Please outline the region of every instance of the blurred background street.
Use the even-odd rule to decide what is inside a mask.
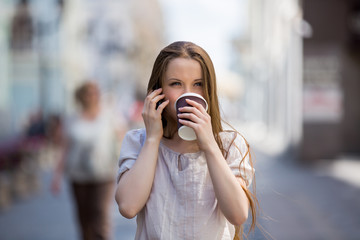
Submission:
[[[0,240],[23,240],[80,239],[70,186],[67,179],[63,179],[63,188],[56,197],[51,193],[50,188],[53,172],[61,150],[59,136],[68,118],[78,109],[73,96],[76,88],[89,79],[98,83],[102,103],[112,114],[120,131],[116,146],[117,156],[121,145],[121,138],[127,130],[143,126],[141,112],[147,84],[155,57],[163,47],[177,40],[191,41],[203,47],[212,58],[217,74],[218,90],[223,118],[243,134],[254,149],[256,160],[257,193],[261,209],[258,217],[259,225],[248,239],[306,239],[315,240],[360,239],[360,83],[360,2],[355,0],[228,0],[211,2],[203,0],[46,0],[0,0]],[[114,202],[111,211],[114,239],[134,239],[136,220],[123,219]]]
[[[257,163],[257,191],[261,208],[258,218],[259,226],[254,233],[249,234],[249,239],[259,239],[295,240],[310,239],[319,240],[323,239],[330,240],[348,239],[353,240],[360,239],[360,204],[359,200],[360,194],[359,181],[353,180],[358,177],[358,171],[351,174],[351,169],[355,166],[358,170],[360,166],[359,159],[356,159],[356,165],[349,165],[341,167],[350,171],[347,182],[337,178],[333,171],[321,169],[306,168],[292,164],[286,163],[287,158],[292,156],[284,156],[274,159],[256,151]],[[15,202],[11,209],[4,211],[0,214],[0,225],[1,239],[18,240],[26,239],[31,240],[60,240],[64,239],[73,240],[79,239],[75,218],[70,201],[71,196],[67,187],[61,195],[55,197],[50,194],[49,187],[49,172],[43,172],[40,190],[35,194]],[[121,217],[114,201],[112,209],[113,239],[129,240],[134,239],[136,228],[136,219],[129,220]]]

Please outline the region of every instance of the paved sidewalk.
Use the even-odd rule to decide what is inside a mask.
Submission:
[[[349,181],[345,181],[337,175],[334,175],[334,166],[332,162],[323,163],[321,167],[321,175],[318,168],[312,168],[298,165],[294,163],[291,156],[283,156],[279,158],[269,158],[257,152],[257,192],[262,210],[260,214],[259,221],[262,227],[269,233],[267,239],[290,240],[360,240],[360,188],[357,184],[353,184]],[[264,235],[258,229],[255,235],[255,239],[265,239]],[[350,174],[354,172],[349,169],[345,172],[342,168],[342,175]]]
[[[327,169],[332,169],[330,173],[334,171],[333,165],[329,168],[321,165],[321,170],[298,166],[291,161],[292,156],[274,157],[269,157],[256,152],[257,194],[262,210],[259,214],[259,224],[268,234],[262,233],[258,227],[249,237],[249,239],[304,240],[360,240],[360,187],[333,174],[325,174]],[[42,190],[25,199],[16,202],[6,211],[0,212],[0,240],[78,240],[78,234],[70,197],[67,187],[58,197],[53,197],[47,189],[51,174],[44,172]],[[114,228],[114,239],[125,240],[133,239],[136,227],[135,219],[129,220],[121,217],[114,202],[112,213]],[[342,168],[343,174],[354,172]]]
[[[0,212],[0,240],[75,240],[79,239],[75,216],[73,210],[72,201],[67,184],[63,184],[64,188],[59,196],[54,196],[49,192],[50,173],[43,172],[42,186],[40,191],[24,199],[16,201],[9,209]],[[114,202],[112,212],[114,239],[119,239],[130,240],[134,239],[136,226],[135,219],[130,220],[123,218],[119,213],[115,201]]]

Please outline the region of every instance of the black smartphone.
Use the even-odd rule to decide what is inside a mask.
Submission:
[[[163,116],[161,119],[163,127],[164,129],[167,125],[167,122],[165,118]],[[159,105],[163,103],[165,101],[162,99],[158,101],[156,105],[156,110],[159,106]],[[158,82],[153,88],[153,90],[155,90],[159,88],[160,88],[160,86]]]
[[[159,105],[163,103],[165,101],[162,99],[158,101],[156,105],[156,110],[159,106]],[[160,89],[160,86],[158,82],[157,85],[156,83],[153,89],[154,90],[158,89],[159,87]]]

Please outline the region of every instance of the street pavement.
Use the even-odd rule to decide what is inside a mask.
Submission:
[[[257,179],[257,193],[262,210],[259,214],[259,222],[261,226],[268,234],[262,233],[258,229],[250,239],[305,240],[360,240],[360,189],[359,184],[350,184],[349,181],[343,181],[326,172],[329,166],[334,165],[331,160],[325,161],[318,168],[317,164],[310,166],[300,164],[292,156],[284,154],[283,156],[270,157],[257,153],[257,169],[256,173]],[[357,157],[356,169],[349,169],[355,166],[350,166],[342,175],[347,174],[350,179],[358,179],[358,174],[360,174],[360,159]],[[350,174],[357,174],[351,177]]]
[[[258,213],[258,226],[255,231],[249,235],[247,239],[308,240],[360,240],[360,187],[324,174],[319,174],[318,169],[306,167],[296,164],[291,156],[287,155],[272,157],[256,152],[256,175],[257,195],[259,199],[261,209]],[[37,193],[20,200],[15,201],[9,209],[0,212],[0,240],[75,240],[79,239],[71,198],[66,183],[61,195],[54,197],[49,190],[50,173],[45,171],[42,174],[42,181],[41,190]],[[114,200],[112,211],[114,239],[128,240],[134,238],[136,226],[135,219],[129,220],[120,216]]]
[[[57,196],[53,196],[49,190],[49,185],[51,177],[50,172],[43,171],[42,176],[42,181],[41,190],[23,199],[15,201],[10,208],[0,212],[0,240],[76,240],[80,239],[73,205],[72,204],[72,197],[70,193],[68,184],[64,181],[61,193]],[[119,239],[130,240],[134,239],[136,227],[135,219],[128,220],[124,218],[119,214],[118,209],[114,200],[111,212],[113,227],[113,239]]]

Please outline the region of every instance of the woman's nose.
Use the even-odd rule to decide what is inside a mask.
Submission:
[[[185,86],[183,93],[183,94],[186,93],[191,93],[192,91],[191,86]]]

